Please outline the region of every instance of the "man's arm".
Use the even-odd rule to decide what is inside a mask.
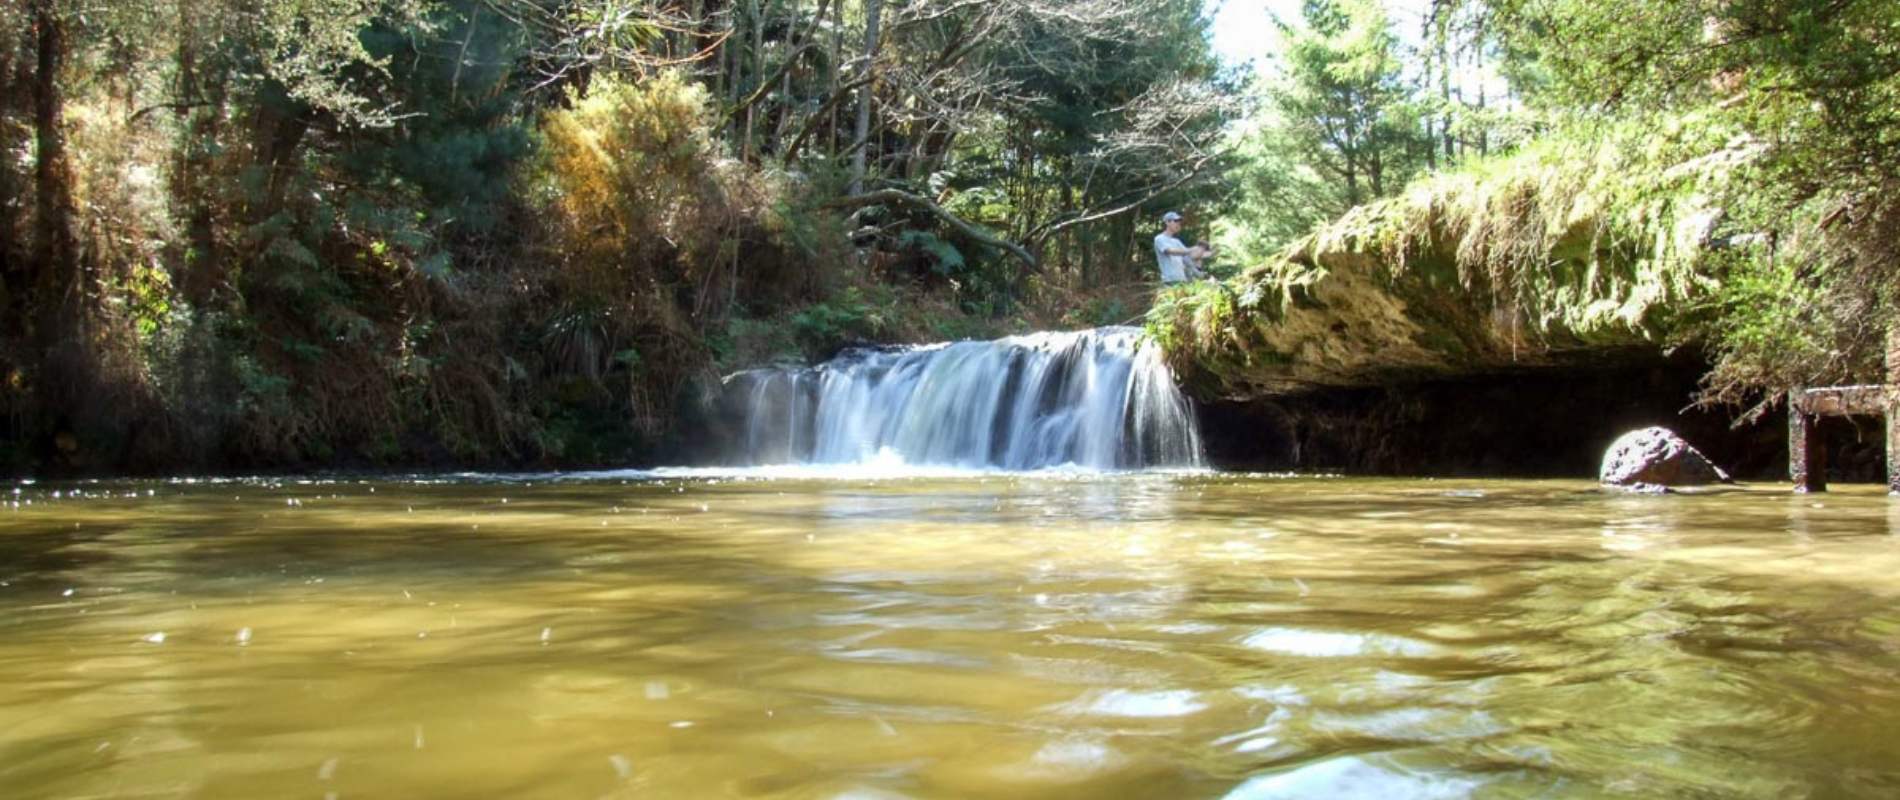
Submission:
[[[1197,245],[1189,250],[1189,277],[1198,279],[1208,275],[1202,267],[1202,262],[1214,254],[1215,248],[1210,245]]]
[[[1196,249],[1183,246],[1161,246],[1160,252],[1166,255],[1177,256],[1188,256],[1193,257]],[[1178,245],[1180,240],[1172,240]]]

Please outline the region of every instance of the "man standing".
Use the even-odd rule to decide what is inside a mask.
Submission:
[[[1162,216],[1165,230],[1154,238],[1154,247],[1160,270],[1162,284],[1174,284],[1203,277],[1200,262],[1213,252],[1212,248],[1201,246],[1187,247],[1177,238],[1182,226],[1182,215],[1171,210]]]

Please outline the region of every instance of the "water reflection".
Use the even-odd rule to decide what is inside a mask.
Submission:
[[[1409,798],[1415,800],[1431,800],[1469,797],[1485,783],[1479,777],[1414,770],[1395,765],[1389,759],[1346,756],[1327,760],[1288,771],[1250,779],[1224,796],[1228,800],[1266,800],[1274,798],[1355,797],[1376,798]]]
[[[1899,504],[1868,489],[1793,500],[1775,489],[1661,497],[1604,494],[1582,484],[1318,480],[1216,475],[988,474],[872,480],[610,473],[583,477],[20,485],[0,513],[0,777],[11,796],[145,795],[962,797],[967,796],[1365,797],[1512,796],[1886,796],[1900,786],[1892,726],[1900,721]]]

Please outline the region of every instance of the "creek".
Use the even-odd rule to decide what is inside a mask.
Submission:
[[[930,348],[860,351],[819,369],[758,372],[733,381],[741,419],[728,436],[742,466],[564,474],[19,483],[0,488],[0,784],[8,797],[756,797],[760,798],[1894,796],[1900,780],[1900,506],[1869,485],[1802,497],[1770,484],[1664,496],[1620,495],[1581,481],[1373,479],[1209,471],[1179,396],[1126,332],[1103,331]]]
[[[1666,497],[1611,495],[1583,482],[1371,480],[1221,474],[1060,472],[893,478],[803,477],[786,470],[358,481],[264,480],[20,486],[0,515],[0,781],[9,796],[1017,797],[1890,796],[1900,785],[1900,544],[1900,508],[1867,485],[1812,499],[1771,487]]]

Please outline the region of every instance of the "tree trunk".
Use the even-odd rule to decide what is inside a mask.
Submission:
[[[1488,155],[1488,131],[1485,126],[1480,125],[1478,135],[1478,149],[1480,157]],[[1481,114],[1487,108],[1487,93],[1485,85],[1480,80],[1477,108]]]
[[[736,106],[742,94],[741,81],[743,65],[742,44],[744,40],[742,34],[740,9],[736,3],[730,7],[732,18],[732,29],[722,45],[719,59],[722,69],[720,70],[729,106]],[[737,120],[727,120],[727,125],[735,136],[739,128]]]
[[[1089,235],[1082,239],[1079,264],[1081,281],[1084,286],[1095,285],[1094,279],[1096,270],[1094,264],[1097,247],[1096,237]],[[1082,202],[1090,202],[1085,191]]]
[[[784,138],[793,115],[793,73],[796,67],[792,62],[798,59],[803,38],[799,34],[799,0],[790,0],[786,12],[787,20],[787,31],[784,51],[787,62],[781,71],[780,92],[780,108],[769,138],[769,151],[775,154],[782,153]],[[826,7],[825,0],[818,0],[814,25],[822,21]]]
[[[41,312],[55,315],[56,324],[41,329],[42,336],[61,337],[78,315],[81,286],[75,230],[76,205],[73,195],[74,178],[66,143],[62,88],[59,80],[66,53],[66,31],[53,0],[34,0],[33,6],[36,41],[36,71],[33,84],[34,124],[37,149],[36,172],[36,304]]]
[[[763,82],[767,76],[764,36],[766,24],[763,13],[770,8],[757,0],[751,0],[748,10],[752,26],[752,41],[751,54],[753,63],[751,72],[754,80]],[[746,108],[740,150],[741,161],[751,161],[757,108],[753,105]]]
[[[790,0],[786,9],[786,31],[782,43],[783,58],[771,81],[777,84],[780,95],[775,117],[768,116],[768,121],[772,120],[767,145],[762,152],[772,153],[782,162],[789,163],[795,155],[787,138],[792,137],[795,122],[800,118],[799,112],[804,103],[794,97],[794,73],[807,52],[819,50],[823,46],[817,43],[830,6],[830,0],[817,0],[811,24],[802,31],[799,24],[800,0]],[[812,124],[823,114],[823,106],[805,116],[798,135],[789,141],[802,143]],[[762,86],[760,92],[768,91]]]
[[[37,403],[44,414],[44,432],[71,437],[74,415],[87,397],[87,342],[85,332],[84,282],[75,225],[74,175],[67,150],[61,77],[68,48],[65,24],[54,0],[32,0],[36,68],[32,85],[33,120],[36,143],[35,274],[28,300],[19,305],[26,313],[41,371],[36,387]]]
[[[695,24],[701,29],[701,37],[696,41],[695,52],[699,52],[711,47],[718,47],[717,52],[712,53],[708,60],[712,93],[716,97],[727,96],[726,86],[729,79],[725,67],[726,57],[724,44],[715,45],[717,32],[708,24],[717,10],[717,1],[693,0]]]
[[[178,113],[187,120],[182,140],[178,145],[173,190],[185,221],[188,248],[181,273],[180,287],[187,301],[200,309],[209,304],[216,291],[224,282],[222,264],[215,241],[214,222],[208,196],[210,175],[213,168],[210,157],[219,129],[218,122],[222,115],[222,78],[216,74],[205,76],[197,57],[197,48],[201,38],[192,21],[192,5],[184,0],[177,3],[179,29],[178,62],[179,79],[178,98],[185,105],[207,102],[214,104],[209,108],[180,108]]]
[[[256,220],[261,221],[267,219],[283,209],[290,183],[298,170],[297,155],[310,124],[308,112],[301,108],[296,108],[287,113],[272,109],[267,102],[260,108],[256,131],[257,149],[267,173],[264,202],[260,204]]]
[[[855,130],[851,194],[861,194],[866,173],[867,150],[872,146],[869,140],[872,104],[875,91],[875,81],[862,86]],[[865,70],[875,71],[875,60],[879,42],[879,20],[882,0],[865,0],[866,24],[864,46]]]
[[[21,291],[16,282],[25,266],[21,261],[26,254],[17,250],[17,243],[12,235],[16,230],[17,214],[16,203],[21,187],[15,179],[14,164],[0,164],[0,231],[9,235],[0,242],[0,318],[0,333],[12,333],[18,322],[18,316],[11,304],[12,298]],[[0,47],[0,115],[12,115],[17,90],[13,57],[15,52],[12,47]]]
[[[827,97],[835,98],[840,89],[840,64],[842,57],[844,18],[844,0],[837,0],[837,18],[834,24],[830,56],[828,60]],[[838,105],[834,102],[829,104],[827,132],[828,142],[825,153],[835,162],[837,154]]]
[[[1446,165],[1449,166],[1456,157],[1455,139],[1453,130],[1452,97],[1449,73],[1450,72],[1449,55],[1440,66],[1440,92],[1444,110],[1442,116],[1442,147]]]
[[[846,197],[827,203],[828,207],[853,209],[871,205],[901,203],[928,211],[963,235],[984,245],[1003,250],[1016,257],[1030,270],[1040,270],[1038,259],[1024,246],[992,234],[952,213],[929,198],[895,189],[881,189],[867,193]]]

